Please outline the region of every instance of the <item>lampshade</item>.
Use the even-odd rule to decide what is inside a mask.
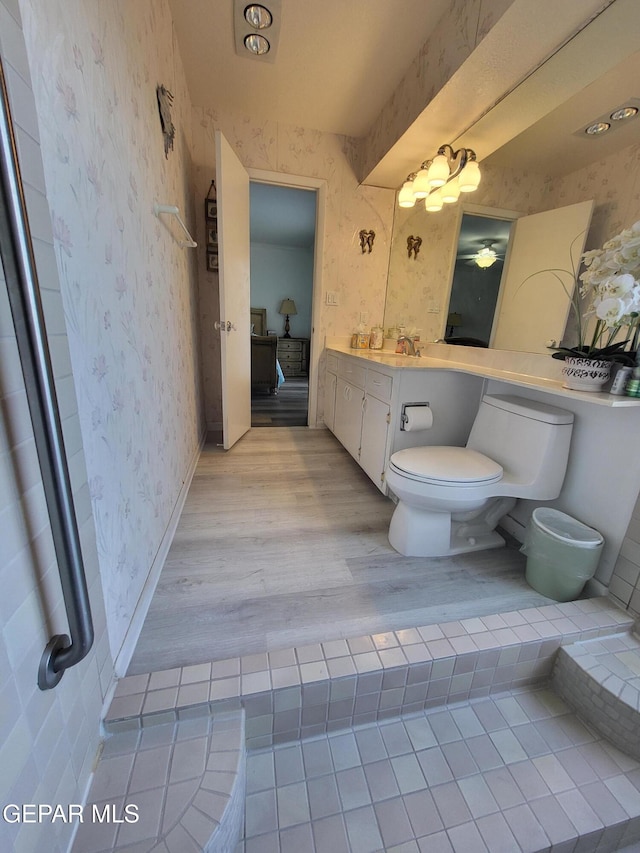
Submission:
[[[279,311],[280,315],[290,315],[292,316],[297,314],[296,306],[294,300],[287,298],[282,300]]]
[[[431,193],[425,200],[425,209],[429,212],[437,212],[441,210],[443,206],[443,201],[439,190],[438,190]]]
[[[408,180],[403,183],[398,195],[398,202],[399,206],[408,208],[414,206],[416,197],[413,192],[413,181]]]
[[[454,178],[439,189],[443,203],[447,204],[454,203],[458,200],[460,193],[460,187],[458,182],[458,178]]]
[[[428,171],[422,167],[418,172],[414,181],[412,190],[415,198],[419,199],[424,198],[429,194],[431,187],[428,178]]]
[[[478,163],[474,160],[469,160],[458,177],[460,192],[470,192],[476,190],[479,184],[481,175]]]
[[[430,187],[435,188],[444,185],[448,178],[450,173],[448,159],[444,154],[438,154],[434,159],[429,168],[428,173],[428,180]]]

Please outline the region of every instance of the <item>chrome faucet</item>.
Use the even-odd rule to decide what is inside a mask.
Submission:
[[[402,344],[403,348],[404,354],[411,356],[420,357],[421,355],[420,349],[415,347],[415,339],[409,336],[403,335],[397,338],[397,344]]]

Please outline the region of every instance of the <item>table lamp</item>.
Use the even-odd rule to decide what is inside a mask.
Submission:
[[[285,315],[285,327],[284,338],[291,338],[290,331],[289,317],[298,314],[294,300],[290,298],[286,298],[282,300],[279,311],[280,315]]]

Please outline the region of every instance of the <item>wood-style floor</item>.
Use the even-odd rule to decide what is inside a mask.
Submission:
[[[280,427],[306,426],[308,419],[308,378],[290,378],[285,381],[276,394],[271,394],[267,391],[256,391],[252,393],[251,404],[251,427],[258,427],[273,426]]]
[[[130,665],[129,675],[326,640],[447,621],[550,603],[527,586],[524,576],[525,558],[514,547],[449,558],[404,558],[388,544],[387,531],[394,504],[380,493],[329,431],[304,428],[268,428],[251,430],[227,453],[213,444],[203,450],[177,530]]]

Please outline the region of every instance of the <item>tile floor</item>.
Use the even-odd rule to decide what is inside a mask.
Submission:
[[[584,726],[552,691],[524,689],[512,693],[469,702],[248,753],[245,836],[235,853],[505,853],[552,850],[556,853],[593,850],[614,851],[637,839],[640,825],[640,766]],[[630,817],[634,818],[635,838],[623,824]]]

